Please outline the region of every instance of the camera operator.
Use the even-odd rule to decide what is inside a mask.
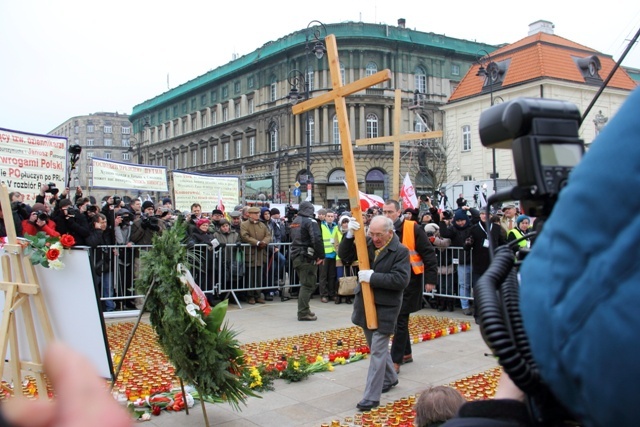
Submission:
[[[133,244],[130,239],[132,225],[134,220],[134,216],[130,211],[125,208],[121,208],[115,211],[115,241],[116,245],[121,246],[118,250],[118,256],[117,271],[114,272],[115,276],[117,296],[130,296],[134,294],[134,276],[133,272],[134,262],[134,253]],[[135,302],[131,299],[125,299],[124,304],[125,308],[130,309],[136,309]]]
[[[131,241],[137,245],[152,245],[153,234],[160,233],[165,229],[164,223],[161,219],[154,215],[154,211],[155,211],[153,202],[149,201],[145,201],[142,205],[142,213],[141,217],[135,220],[132,225],[131,232]]]
[[[57,231],[61,234],[69,234],[74,237],[77,246],[87,245],[86,240],[90,233],[89,222],[85,215],[82,214],[78,208],[74,206],[71,200],[66,198],[59,201],[56,208],[53,213],[51,219],[55,222]]]
[[[187,225],[188,227],[187,234],[190,235],[197,231],[198,227],[197,226],[197,222],[202,218],[201,209],[201,205],[197,203],[193,203],[191,206],[191,213],[187,217]]]
[[[47,236],[54,237],[59,237],[60,233],[56,229],[56,223],[50,219],[48,213],[48,208],[42,203],[35,203],[32,208],[32,211],[28,219],[22,221],[23,234],[35,235],[40,231],[44,232]]]

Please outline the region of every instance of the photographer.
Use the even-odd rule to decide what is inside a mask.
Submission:
[[[82,214],[79,209],[74,206],[71,200],[65,198],[60,200],[52,215],[52,219],[56,224],[56,230],[61,234],[71,234],[74,238],[76,242],[76,246],[83,246],[87,244],[86,240],[90,233],[89,222],[85,215]]]
[[[40,203],[45,204],[46,202],[46,195],[47,193],[51,194],[49,202],[53,207],[59,199],[58,192],[59,194],[59,189],[57,188],[55,183],[51,182],[47,184],[43,184],[40,188],[40,193],[35,197],[36,203]]]
[[[149,201],[145,201],[142,205],[142,213],[141,217],[135,220],[132,225],[131,232],[131,241],[136,245],[152,245],[153,234],[160,233],[165,229],[164,222],[154,215],[154,211],[155,211],[153,202]]]
[[[440,236],[451,240],[451,246],[457,248],[464,248],[457,251],[458,264],[457,268],[459,296],[463,297],[460,301],[462,310],[465,315],[472,315],[472,311],[469,305],[469,300],[465,298],[470,296],[471,280],[472,270],[470,248],[471,242],[467,241],[471,232],[471,222],[467,214],[467,209],[460,209],[455,211],[452,225],[451,221],[446,219],[448,215],[444,217],[445,219],[440,225]]]
[[[22,221],[23,234],[35,235],[41,231],[51,237],[59,237],[60,233],[56,229],[56,223],[50,219],[47,212],[48,210],[46,206],[42,203],[35,203],[32,208],[32,211],[28,219]]]
[[[123,207],[115,211],[115,228],[114,232],[116,245],[121,246],[118,250],[118,260],[114,276],[115,282],[115,286],[118,296],[132,296],[134,293],[133,279],[134,253],[133,245],[130,239],[132,224],[135,216],[128,210]],[[124,303],[125,308],[130,309],[136,309],[135,302],[131,299],[127,299]]]

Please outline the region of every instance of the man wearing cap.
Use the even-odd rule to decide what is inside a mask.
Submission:
[[[160,233],[164,230],[164,222],[154,215],[155,211],[153,202],[149,201],[145,201],[142,205],[142,212],[141,217],[135,220],[132,225],[130,240],[137,245],[152,245],[153,234]]]
[[[242,213],[239,211],[232,211],[229,215],[231,219],[231,229],[235,231],[235,232],[239,234],[240,232],[240,225],[242,221]]]
[[[240,229],[240,235],[242,242],[250,245],[245,255],[245,265],[247,270],[248,282],[249,287],[254,288],[262,288],[263,269],[267,261],[268,254],[267,249],[268,245],[271,241],[271,235],[265,223],[260,220],[260,215],[261,209],[255,206],[248,209],[248,213],[249,219],[241,224]],[[254,289],[247,292],[249,304],[259,303],[264,304],[265,300],[260,297],[260,292]]]
[[[507,234],[512,229],[516,226],[516,208],[514,204],[506,204],[502,209],[503,215],[500,221],[501,226]]]
[[[224,218],[224,214],[222,210],[216,208],[216,209],[212,210],[211,219],[211,226],[209,231],[212,233],[219,230],[220,228],[220,221]]]
[[[317,318],[314,313],[310,311],[309,302],[312,294],[315,290],[317,285],[317,276],[318,266],[322,264],[325,257],[324,250],[319,228],[315,219],[313,219],[314,207],[311,202],[305,201],[300,204],[298,214],[290,226],[291,240],[292,240],[290,256],[294,268],[298,274],[301,285],[298,297],[298,311],[297,313],[299,321],[315,321]]]

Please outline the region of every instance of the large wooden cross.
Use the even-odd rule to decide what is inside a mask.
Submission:
[[[349,197],[352,213],[361,226],[355,234],[355,241],[359,267],[362,270],[370,269],[362,212],[360,206],[359,191],[349,127],[345,97],[387,80],[391,79],[391,72],[387,69],[348,84],[344,86],[342,81],[336,40],[334,35],[330,34],[326,38],[328,59],[332,84],[333,89],[327,93],[293,106],[293,114],[298,115],[333,101],[335,105],[339,131]],[[369,283],[361,283],[367,325],[368,329],[378,329],[377,315],[372,291]]]
[[[404,141],[432,138],[438,138],[443,136],[442,131],[438,131],[402,134],[400,129],[401,117],[401,90],[396,88],[395,93],[394,111],[393,134],[390,136],[373,138],[359,139],[356,140],[356,146],[360,146],[387,143],[393,143],[393,161],[392,198],[398,201],[399,193],[400,163],[400,143]]]

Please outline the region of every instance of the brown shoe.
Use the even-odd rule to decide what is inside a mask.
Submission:
[[[263,304],[267,303],[264,301],[266,300],[262,298],[258,298],[257,297],[256,302],[260,304]]]
[[[321,302],[324,303],[328,303],[329,299],[328,301],[328,297],[324,296],[322,297],[321,298]]]
[[[252,305],[256,304],[255,298],[251,297],[250,297],[247,302],[247,303]]]
[[[400,364],[394,363],[393,366],[394,364],[394,369],[397,374],[399,374],[400,370]]]
[[[341,304],[342,302],[342,298],[339,296],[337,296],[334,298],[335,304]]]

